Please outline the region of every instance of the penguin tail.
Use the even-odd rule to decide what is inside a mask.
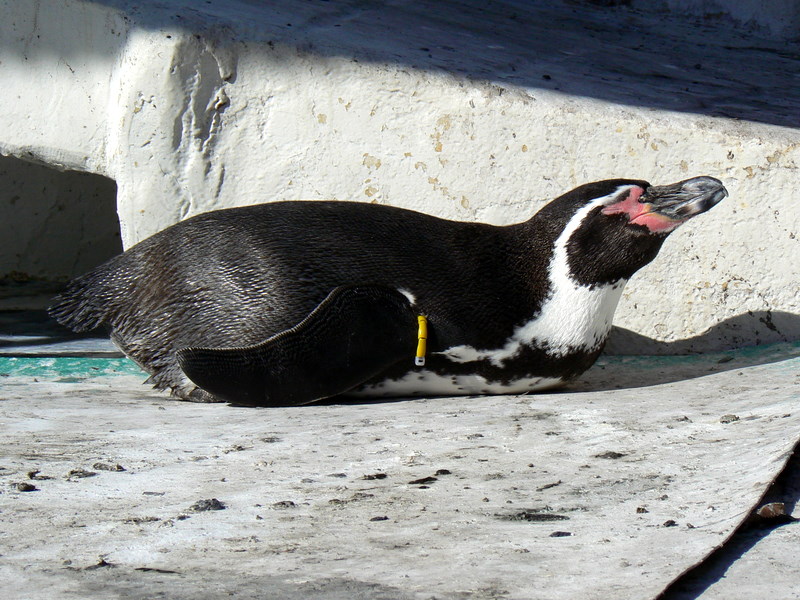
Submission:
[[[71,281],[65,290],[53,298],[51,305],[47,309],[49,315],[59,323],[76,332],[85,332],[99,327],[106,321],[109,309],[108,305],[109,295],[108,287],[105,283],[105,269],[100,268]]]

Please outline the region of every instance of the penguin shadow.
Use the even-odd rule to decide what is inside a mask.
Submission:
[[[775,311],[749,311],[744,314],[724,320],[698,336],[670,342],[664,342],[618,327],[613,328],[604,352],[592,368],[562,390],[562,393],[640,388],[692,379],[727,371],[788,360],[800,356],[800,315]]]

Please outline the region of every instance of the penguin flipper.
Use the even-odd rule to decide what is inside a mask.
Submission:
[[[256,345],[242,348],[184,348],[177,351],[177,360],[184,372],[195,384],[222,400],[238,404],[261,406],[283,406],[304,404],[343,393],[370,379],[401,359],[413,360],[417,338],[417,318],[407,297],[395,289],[381,286],[349,286],[336,288],[300,323]]]

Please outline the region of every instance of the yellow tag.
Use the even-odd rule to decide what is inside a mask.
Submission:
[[[418,344],[415,359],[415,366],[424,366],[425,364],[426,345],[427,337],[427,317],[419,315],[418,318]]]

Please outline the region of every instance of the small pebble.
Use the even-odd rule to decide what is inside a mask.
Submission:
[[[111,464],[99,462],[93,464],[92,468],[103,471],[118,472],[124,472],[127,470],[119,464]]]
[[[539,492],[556,487],[562,484],[562,483],[561,479],[556,482],[550,483],[540,487],[535,490]]]
[[[595,458],[608,459],[618,459],[627,455],[624,453],[613,451],[608,451],[594,455]]]
[[[82,469],[73,469],[67,473],[67,479],[71,479],[76,478],[74,479],[87,478],[92,477],[97,475],[96,472],[89,471]]]
[[[214,498],[211,499],[206,499],[198,501],[191,506],[188,510],[193,512],[197,512],[212,511],[222,510],[226,508],[225,504]]]
[[[772,502],[767,504],[766,504],[757,509],[756,514],[760,517],[767,519],[786,516],[785,504],[782,502]]]
[[[434,482],[438,480],[437,478],[432,476],[427,476],[429,477],[424,477],[419,479],[413,480],[408,482],[409,485],[418,485],[430,483]]]
[[[134,517],[126,519],[122,522],[129,524],[140,524],[156,522],[162,520],[158,517],[146,516],[144,517]]]
[[[38,491],[35,485],[26,482],[22,482],[15,485],[16,489],[21,492],[27,492]]]
[[[537,509],[530,509],[511,514],[502,514],[494,515],[502,520],[509,521],[545,522],[569,520],[569,516],[548,512],[543,512]]]
[[[564,531],[554,531],[548,536],[551,537],[568,537],[574,535],[570,532]]]
[[[380,480],[388,478],[386,473],[375,473],[373,474],[369,474],[365,475],[360,479],[365,480]]]
[[[83,568],[82,570],[88,571],[89,570],[94,570],[104,568],[112,568],[116,566],[115,564],[108,562],[103,558],[101,557],[97,563]]]

